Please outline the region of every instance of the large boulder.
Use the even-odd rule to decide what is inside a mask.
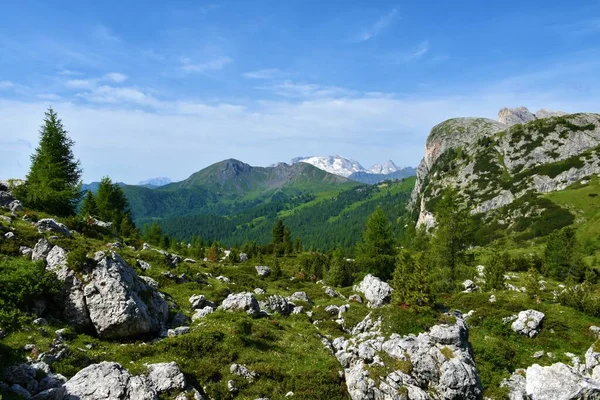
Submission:
[[[534,337],[540,332],[541,328],[541,323],[545,316],[542,312],[530,309],[529,310],[521,311],[514,322],[512,323],[511,328],[514,331],[530,337]]]
[[[535,364],[527,368],[526,392],[531,400],[560,399],[587,399],[600,398],[600,382],[587,379],[583,377],[579,373],[563,363],[558,363],[545,367]]]
[[[260,308],[270,313],[276,312],[282,315],[289,315],[293,310],[295,306],[293,303],[287,301],[283,296],[277,295],[273,295],[268,297],[264,300],[259,302]]]
[[[63,224],[53,219],[49,218],[45,218],[40,220],[35,224],[39,232],[44,232],[48,231],[61,234],[66,236],[70,236],[70,232],[68,228]]]
[[[226,311],[235,312],[245,312],[252,316],[257,316],[260,312],[260,307],[256,299],[252,293],[248,292],[241,292],[243,293],[231,294],[224,300],[219,308]]]
[[[84,289],[84,294],[91,321],[99,336],[106,338],[119,338],[158,333],[166,326],[168,315],[168,305],[164,296],[138,277],[133,268],[126,263],[117,253],[111,252],[110,256],[103,252],[96,252],[95,257],[97,264],[90,273],[88,282]]]
[[[358,286],[355,286],[355,290],[364,294],[369,303],[369,306],[374,308],[379,307],[387,303],[391,300],[392,289],[389,284],[370,274],[364,277],[364,278]]]
[[[271,271],[271,270],[269,267],[265,266],[255,266],[258,276],[262,277],[266,277],[270,275]]]
[[[58,280],[62,282],[62,288],[57,298],[58,303],[61,304],[61,309],[64,317],[77,328],[84,329],[91,327],[91,322],[84,294],[83,283],[79,276],[72,271],[67,265],[67,252],[62,248],[58,246],[53,246],[46,256],[46,270],[55,274]],[[39,242],[36,248],[45,246]]]
[[[125,369],[118,364],[113,362],[102,362],[100,363],[91,365],[81,370],[67,382],[64,386],[66,395],[60,399],[69,400],[119,400],[123,399],[140,400],[146,400],[157,399],[157,393],[151,386],[145,377],[137,376],[133,376]]]
[[[161,392],[170,391],[178,389],[184,389],[186,385],[185,377],[174,361],[169,363],[148,364],[148,382],[153,389],[160,393]]]

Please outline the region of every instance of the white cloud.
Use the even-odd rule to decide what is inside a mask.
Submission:
[[[345,97],[354,94],[355,92],[346,88],[334,86],[327,86],[309,83],[295,82],[290,80],[286,80],[270,86],[257,87],[258,89],[267,90],[272,92],[280,96],[294,98],[312,98],[335,97]]]
[[[420,59],[428,53],[430,49],[430,45],[428,41],[423,41],[425,42],[420,43],[418,47],[412,52],[408,54],[406,60],[409,61],[416,60]]]
[[[91,102],[96,103],[123,104],[130,104],[153,107],[160,107],[161,102],[152,96],[146,94],[137,88],[129,87],[115,87],[104,85],[102,85],[89,92],[79,94],[79,96]]]
[[[68,80],[66,83],[67,87],[75,89],[89,89],[95,87],[96,83],[96,80],[90,79],[75,79],[71,80]]]
[[[5,81],[0,81],[0,90],[7,89],[9,89],[15,87],[15,85],[13,82],[4,80]]]
[[[242,74],[242,77],[249,79],[258,79],[263,80],[273,79],[280,75],[279,69],[273,68],[267,69],[261,69],[253,71],[249,71]]]
[[[200,63],[194,63],[188,58],[184,57],[180,59],[181,65],[180,69],[188,73],[203,73],[211,71],[217,71],[223,69],[227,65],[234,61],[232,58],[226,57],[220,57]]]
[[[121,73],[113,72],[104,75],[104,79],[111,81],[115,83],[121,83],[128,79],[128,76]]]
[[[379,35],[385,31],[398,17],[398,10],[394,7],[390,12],[380,17],[378,21],[374,25],[368,29],[362,32],[358,37],[358,42],[364,42],[369,40]]]
[[[40,93],[42,94],[38,94],[35,96],[39,99],[45,100],[56,101],[60,100],[63,98],[61,96],[53,93]]]

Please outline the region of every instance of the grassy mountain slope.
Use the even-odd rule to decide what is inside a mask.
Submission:
[[[406,212],[406,208],[415,179],[410,178],[403,181],[392,181],[370,186],[360,186],[332,194],[316,196],[309,198],[299,192],[295,195],[291,190],[278,192],[267,201],[245,210],[227,215],[219,215],[209,214],[166,218],[160,222],[164,232],[177,238],[188,240],[193,236],[197,236],[218,240],[231,245],[239,245],[246,241],[268,242],[271,237],[271,228],[279,217],[303,243],[308,248],[327,250],[337,246],[350,247],[360,239],[367,217],[380,205],[388,217],[394,222]],[[401,229],[401,225],[393,224],[397,229]]]

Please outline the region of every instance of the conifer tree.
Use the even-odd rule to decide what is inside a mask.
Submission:
[[[490,259],[487,265],[484,270],[484,278],[485,280],[484,289],[488,291],[493,290],[500,290],[504,289],[506,269],[507,262],[510,260],[510,256],[506,253],[501,253],[495,252],[493,256]]]
[[[357,261],[363,270],[374,274],[380,278],[386,280],[390,278],[393,272],[395,264],[395,252],[391,226],[381,207],[378,207],[368,218],[362,240],[357,247]]]
[[[276,280],[277,279],[281,278],[282,274],[281,264],[278,258],[274,258],[274,262],[273,267],[271,273],[271,277]]]
[[[101,220],[113,222],[115,229],[122,234],[126,236],[135,232],[135,227],[132,220],[128,202],[122,189],[117,184],[113,184],[109,177],[103,177],[101,181],[95,198],[96,202],[98,216]]]
[[[17,196],[21,199],[26,206],[60,216],[75,215],[76,207],[82,196],[80,180],[82,173],[79,160],[75,159],[72,149],[74,141],[67,136],[67,132],[64,128],[62,122],[51,107],[45,114],[44,123],[41,128],[39,144],[31,158],[31,166],[24,185],[19,186],[15,191]]]
[[[338,247],[333,253],[333,255],[328,273],[327,274],[327,282],[334,286],[343,287],[351,285],[353,282],[352,270],[349,262],[344,257],[341,248]]]
[[[582,257],[581,251],[581,247],[577,239],[575,229],[571,227],[566,228],[553,232],[549,235],[544,253],[544,265],[546,273],[551,277],[556,279],[563,280],[572,279],[578,282],[582,281],[585,276],[585,264]]]
[[[296,237],[294,245],[294,250],[297,254],[298,253],[302,252],[302,243],[300,238],[298,237]]]
[[[293,246],[291,238],[291,234],[290,229],[286,226],[284,226],[284,230],[282,242],[282,246],[284,250],[284,255],[289,255],[293,253]]]
[[[456,268],[461,264],[465,262],[465,257],[466,251],[473,241],[473,233],[472,220],[467,209],[460,206],[461,199],[455,189],[447,189],[444,193],[435,210],[436,214],[437,226],[431,243],[437,263],[440,267],[448,269],[448,275],[452,281],[455,277]]]
[[[394,289],[393,296],[394,302],[401,305],[405,305],[418,312],[426,311],[432,307],[434,303],[431,276],[426,253],[422,252],[417,253],[414,257],[405,250],[398,257],[397,266],[393,276],[392,285]]]
[[[91,191],[87,191],[87,193],[85,197],[84,198],[80,212],[80,216],[84,218],[86,218],[89,216],[93,216],[97,215],[97,207],[94,195]]]

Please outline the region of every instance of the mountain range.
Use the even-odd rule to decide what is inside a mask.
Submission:
[[[397,167],[393,161],[389,160],[381,164],[376,164],[367,170],[357,161],[337,155],[333,156],[320,156],[298,157],[291,159],[292,164],[301,162],[310,164],[320,169],[336,175],[342,176],[361,183],[373,184],[391,179],[400,179],[415,175],[416,169],[412,167]]]

